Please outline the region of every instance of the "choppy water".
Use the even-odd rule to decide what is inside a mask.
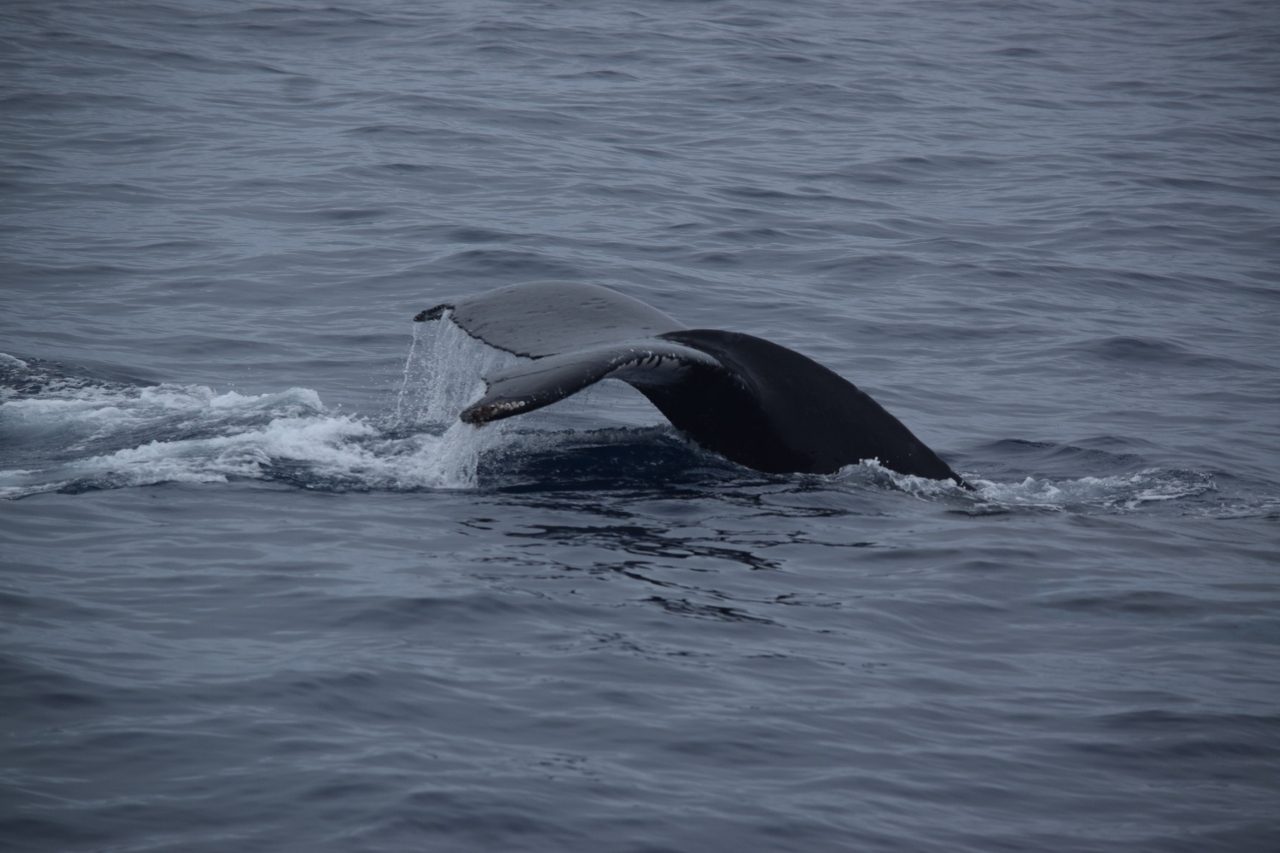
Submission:
[[[0,246],[0,561],[0,846],[36,850],[482,850],[1269,851],[1280,845],[1280,531],[1280,227],[1280,17],[1270,2],[774,3],[161,3],[9,2],[0,7]],[[689,445],[629,388],[607,388],[477,433],[453,419],[500,357],[446,324],[412,325],[418,309],[505,283],[552,278],[608,283],[693,325],[746,330],[805,352],[866,388],[978,487],[974,494],[860,465],[828,477],[758,475]]]

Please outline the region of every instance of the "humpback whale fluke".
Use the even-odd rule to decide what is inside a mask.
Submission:
[[[643,302],[597,285],[540,282],[512,286],[436,306],[417,314],[415,321],[435,320],[446,316],[472,336],[493,347],[532,359],[486,377],[487,394],[461,412],[461,420],[478,425],[539,409],[606,378],[622,379],[640,391],[677,427],[701,445],[743,465],[766,472],[831,473],[846,465],[870,459],[900,473],[969,485],[896,418],[849,381],[800,353],[748,334],[708,329],[690,329]]]

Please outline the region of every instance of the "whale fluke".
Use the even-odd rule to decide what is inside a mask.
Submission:
[[[618,346],[576,351],[543,357],[531,362],[522,363],[486,377],[487,394],[463,410],[459,417],[467,423],[480,424],[535,410],[571,395],[605,378],[620,379],[647,393],[661,386],[680,384],[691,370],[697,368],[710,372],[723,372],[719,363],[704,352],[657,338]]]
[[[485,344],[533,359],[486,377],[487,394],[461,412],[460,419],[477,425],[536,410],[608,377],[623,380],[639,390],[679,429],[701,445],[740,464],[766,472],[831,473],[846,465],[871,460],[900,473],[969,485],[895,417],[849,381],[802,354],[752,335],[711,329],[688,329],[657,309],[601,286],[559,283],[533,283],[505,288],[437,306],[417,314],[415,321],[448,318]]]
[[[621,341],[644,338],[683,328],[681,323],[645,303],[601,286],[575,283],[539,282],[505,287],[434,307],[419,313],[414,319],[419,322],[438,319],[448,310],[451,320],[471,335],[491,346],[524,357],[537,358],[570,351],[617,344]]]

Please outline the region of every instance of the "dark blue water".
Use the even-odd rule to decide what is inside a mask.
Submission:
[[[60,851],[828,851],[1272,851],[1280,846],[1280,22],[1272,2],[635,2],[9,2],[0,7],[0,561],[0,847]],[[691,445],[621,383],[478,432],[454,420],[501,358],[449,326],[410,323],[419,309],[501,285],[541,278],[606,283],[693,325],[746,331],[803,351],[867,389],[978,487],[972,494],[859,465],[830,476],[759,475]]]

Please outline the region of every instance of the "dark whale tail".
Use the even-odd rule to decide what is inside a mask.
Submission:
[[[969,485],[901,422],[853,384],[798,352],[750,335],[719,330],[688,329],[655,308],[602,287],[581,284],[534,283],[497,290],[423,311],[414,320],[439,319],[448,311],[452,322],[488,345],[534,359],[486,377],[487,393],[460,414],[465,422],[480,424],[532,411],[569,396],[605,378],[621,379],[639,390],[677,427],[699,444],[741,464],[766,472],[832,473],[843,466],[870,459],[900,473]]]

